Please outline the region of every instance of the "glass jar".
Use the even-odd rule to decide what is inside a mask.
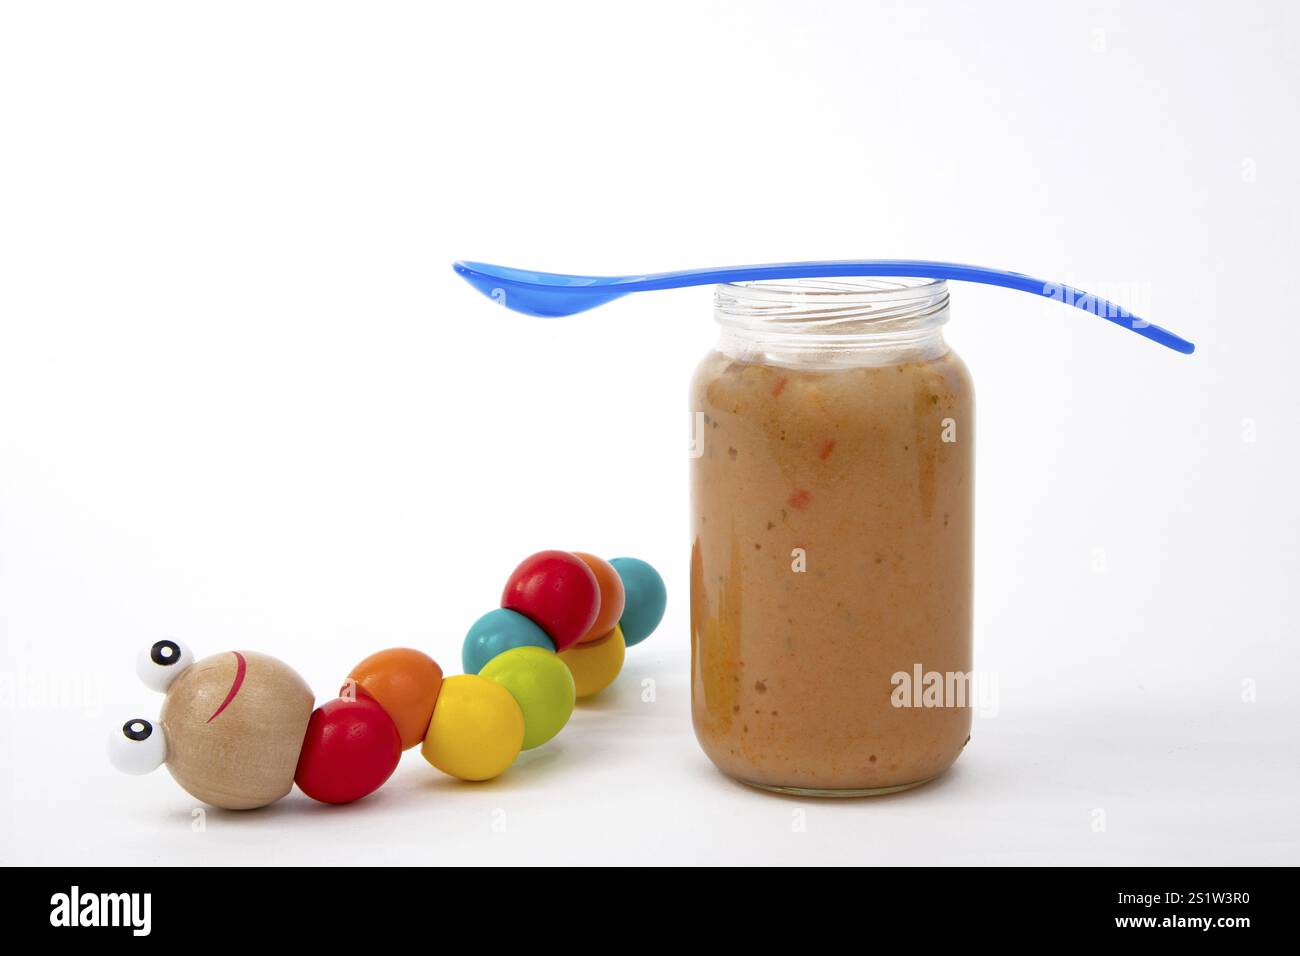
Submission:
[[[691,621],[693,721],[700,745],[721,771],[743,782],[772,790],[815,795],[865,795],[906,789],[934,778],[952,764],[969,738],[972,635],[973,395],[969,373],[941,335],[949,310],[944,281],[864,278],[752,282],[717,286],[714,304],[721,340],[699,365],[693,380]]]

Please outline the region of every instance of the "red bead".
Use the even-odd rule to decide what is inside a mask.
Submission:
[[[327,702],[313,712],[309,721],[295,773],[295,781],[301,790],[315,800],[335,804],[347,803],[362,798],[380,787],[391,775],[399,762],[402,750],[400,734],[394,722],[379,704],[367,697],[359,696],[354,700],[340,698]]]
[[[544,630],[554,643],[557,651],[561,651],[577,642],[595,622],[600,606],[600,592],[596,576],[584,562],[572,553],[552,550],[537,553],[525,559],[510,576],[503,593],[501,603],[503,607],[525,615]]]

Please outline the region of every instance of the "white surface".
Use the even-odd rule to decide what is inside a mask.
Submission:
[[[923,4],[654,4],[637,5],[7,4],[0,10],[0,697],[0,860],[7,862],[873,862],[1300,863],[1297,608],[1296,258],[1300,247],[1295,4]],[[999,675],[998,716],[982,718],[954,772],[914,794],[838,804],[770,797],[724,781],[693,744],[687,678],[686,378],[713,337],[706,289],[639,297],[548,324],[495,309],[450,273],[456,257],[568,271],[627,272],[735,262],[876,255],[945,258],[1019,269],[1110,293],[1199,344],[1187,359],[1054,303],[981,287],[956,288],[950,338],[971,367],[979,391],[977,668]],[[106,726],[159,709],[131,666],[139,645],[175,634],[201,655],[238,647],[281,656],[325,696],[354,662],[384,645],[420,645],[456,672],[460,639],[521,556],[546,546],[640,555],[664,570],[671,604],[663,629],[633,652],[617,690],[495,784],[467,787],[442,778],[412,753],[379,795],[336,811],[294,796],[257,815],[210,812],[195,833],[191,801],[163,772],[141,779],[115,774],[103,753]]]

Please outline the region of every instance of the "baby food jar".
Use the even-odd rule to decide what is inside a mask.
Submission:
[[[743,283],[717,286],[714,305],[721,338],[693,378],[691,619],[693,721],[702,748],[721,770],[740,781],[772,790],[815,795],[864,795],[904,789],[925,782],[949,768],[969,738],[972,625],[973,396],[969,372],[942,338],[950,300],[943,280],[844,278]]]

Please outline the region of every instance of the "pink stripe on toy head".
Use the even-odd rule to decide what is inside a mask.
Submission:
[[[245,659],[240,652],[232,652],[236,658],[237,664],[235,676],[228,694],[220,705],[208,719],[207,723],[211,723],[216,717],[220,715],[235,698],[245,678],[247,666]]]

